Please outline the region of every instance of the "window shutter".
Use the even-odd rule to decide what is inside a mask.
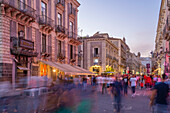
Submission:
[[[65,40],[63,43],[63,53],[65,57]]]
[[[68,64],[70,61],[70,45],[68,43]]]
[[[36,9],[37,15],[40,15],[40,0],[36,0]]]
[[[57,60],[58,50],[58,41],[55,36],[55,57]]]
[[[17,37],[17,33],[16,22],[11,20],[10,23],[10,36],[13,37]]]
[[[48,15],[50,19],[51,17],[51,0],[48,2]]]
[[[41,48],[41,31],[40,33],[38,29],[36,29],[36,35],[35,39],[36,43],[35,42],[36,46],[36,49],[38,53],[38,58],[40,58]]]

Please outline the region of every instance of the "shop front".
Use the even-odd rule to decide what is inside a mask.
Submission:
[[[89,71],[84,69],[80,67],[67,64],[63,64],[55,62],[49,61],[40,60],[40,76],[48,76],[46,77],[53,79],[51,80],[56,81],[58,79],[64,79],[72,77],[73,78],[80,75],[95,75]]]
[[[95,66],[91,66],[89,70],[91,72],[96,74],[97,75],[101,75],[102,71],[102,69],[100,65],[93,65]]]
[[[30,76],[31,76],[32,59],[33,57],[37,57],[37,52],[34,51],[34,42],[33,42],[29,40],[24,39],[20,37],[16,38],[18,37],[11,37],[10,43],[11,45],[10,44],[11,48],[10,46],[11,53],[13,57],[13,68],[12,72],[13,70],[12,77],[12,82],[14,86],[14,87],[21,88],[25,88],[27,83],[27,77]]]

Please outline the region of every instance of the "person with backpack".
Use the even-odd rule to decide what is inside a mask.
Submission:
[[[114,95],[114,103],[115,101],[114,108],[114,112],[119,113],[120,113],[121,101],[121,95],[123,88],[122,90],[122,85],[120,80],[121,79],[116,77],[116,79],[114,83],[113,82],[111,87],[112,87],[111,93],[112,92],[113,97]]]

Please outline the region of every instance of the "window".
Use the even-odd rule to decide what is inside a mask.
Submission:
[[[47,14],[47,7],[45,3],[43,2],[41,2],[41,13],[43,17],[44,15],[44,18]]]
[[[42,34],[42,52],[46,52],[46,35],[44,34]]]
[[[61,26],[62,24],[62,16],[59,12],[58,14],[58,25]]]
[[[18,24],[18,37],[20,37],[24,38],[25,34],[25,26],[20,24]]]
[[[70,59],[73,59],[73,45],[70,45]]]
[[[58,41],[58,52],[61,53],[61,41]]]
[[[69,30],[70,32],[70,36],[73,37],[73,22],[70,22]]]
[[[98,55],[98,48],[94,48],[94,54],[97,55]]]
[[[70,3],[70,13],[72,14],[73,13],[72,8],[73,10],[72,6],[72,3]]]

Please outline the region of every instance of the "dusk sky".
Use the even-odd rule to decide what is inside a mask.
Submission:
[[[91,36],[98,31],[102,33],[108,33],[110,37],[121,38],[125,37],[126,41],[129,46],[132,52],[136,53],[140,51],[142,56],[149,56],[150,51],[154,49],[156,33],[159,12],[161,1],[162,0],[78,0],[80,3],[78,19],[79,35],[81,35],[81,34],[80,30],[83,29],[82,36],[86,36],[87,35]]]

